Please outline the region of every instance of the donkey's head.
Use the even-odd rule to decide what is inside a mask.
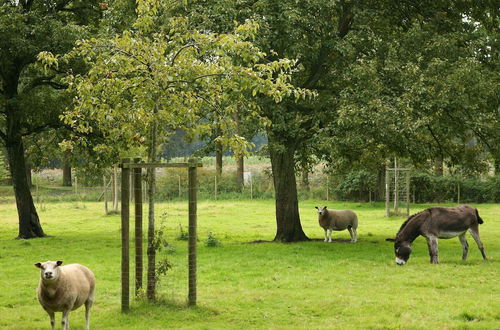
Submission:
[[[406,264],[409,258],[412,251],[411,242],[407,241],[400,241],[396,240],[394,246],[395,254],[396,258],[395,260],[397,265],[402,265]]]

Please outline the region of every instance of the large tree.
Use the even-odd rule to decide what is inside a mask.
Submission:
[[[410,69],[405,77],[398,77],[399,71],[394,66],[408,64],[411,52],[420,51],[411,42],[416,27],[431,28],[422,37],[435,37],[435,41],[446,41],[448,32],[463,33],[463,24],[467,17],[480,18],[492,28],[498,20],[491,2],[473,3],[469,1],[401,1],[396,3],[392,1],[349,0],[329,1],[306,0],[298,2],[293,0],[273,1],[269,0],[214,1],[196,0],[185,13],[197,18],[197,22],[207,29],[217,31],[228,29],[233,22],[253,18],[263,26],[256,42],[269,53],[268,59],[279,56],[297,59],[299,69],[293,76],[292,82],[295,86],[318,90],[319,97],[313,101],[296,103],[284,102],[278,105],[263,101],[262,115],[269,119],[270,124],[267,128],[276,196],[276,215],[277,229],[275,241],[294,241],[307,239],[300,225],[295,177],[298,161],[306,168],[309,161],[328,155],[327,159],[335,160],[334,155],[348,156],[363,155],[368,148],[376,160],[396,154],[426,157],[415,134],[411,138],[413,118],[399,115],[402,108],[394,107],[395,102],[401,104],[398,88],[404,87],[411,91],[406,95],[410,100],[421,99],[418,88],[422,82],[419,75],[410,76]],[[394,51],[395,61],[375,63],[369,59],[383,54],[389,47]],[[434,155],[448,150],[431,136]],[[440,96],[431,90],[427,90],[429,99]],[[389,80],[383,84],[389,87],[383,91],[379,84],[384,79]],[[414,111],[419,112],[425,109],[412,104]],[[453,56],[451,49],[441,57]],[[310,157],[315,152],[318,157]],[[447,98],[453,97],[449,92]]]
[[[318,90],[320,97],[313,101],[296,103],[285,100],[278,105],[262,99],[260,115],[268,120],[267,131],[276,198],[276,241],[299,241],[308,239],[302,228],[299,215],[296,176],[297,159],[300,159],[306,168],[305,160],[313,158],[307,156],[314,150],[315,136],[321,126],[321,113],[330,111],[333,107],[327,104],[332,97],[331,84],[337,68],[341,68],[345,63],[343,56],[346,40],[354,21],[353,1],[320,1],[314,0],[298,1],[220,1],[197,1],[185,12],[196,18],[199,24],[211,30],[219,31],[229,28],[233,21],[243,21],[249,18],[257,20],[262,27],[257,39],[258,44],[268,52],[267,60],[282,56],[299,60],[291,82],[298,87]]]
[[[38,54],[42,51],[50,51],[56,54],[63,54],[73,46],[74,42],[86,32],[85,26],[94,22],[101,15],[96,1],[72,1],[68,0],[40,1],[24,0],[20,1],[2,0],[0,4],[0,136],[6,147],[19,217],[19,238],[45,237],[36,209],[34,205],[26,175],[25,146],[25,138],[61,125],[59,117],[66,103],[67,95],[55,91],[66,87],[54,81],[55,75],[46,73],[36,62]]]

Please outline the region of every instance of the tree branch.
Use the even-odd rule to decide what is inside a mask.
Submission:
[[[450,158],[455,159],[457,158],[453,155],[449,153],[447,149],[443,147],[441,143],[430,126],[431,125],[426,125],[426,126],[434,140],[437,144],[438,148],[442,155],[443,154],[447,154]]]
[[[60,128],[67,127],[63,122],[51,122],[46,124],[33,127],[27,127],[25,132],[20,135],[24,136],[22,137],[46,131],[50,129],[56,129]]]
[[[171,63],[172,67],[176,59],[180,54],[183,50],[191,47],[196,48],[194,49],[199,50],[194,42],[190,44],[184,45],[184,46],[180,48],[174,56],[171,61]]]
[[[171,83],[189,83],[187,84],[193,83],[197,80],[208,77],[219,76],[227,76],[230,74],[224,73],[213,73],[211,74],[207,74],[196,77],[194,79],[190,80],[177,80],[169,82]]]
[[[62,84],[52,81],[52,79],[56,76],[52,76],[48,77],[39,77],[35,79],[27,86],[25,90],[28,92],[35,88],[39,86],[46,85],[47,85],[59,90],[65,89],[69,88],[67,84]]]

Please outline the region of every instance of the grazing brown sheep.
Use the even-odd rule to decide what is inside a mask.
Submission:
[[[62,261],[48,261],[35,263],[35,266],[41,269],[41,276],[37,292],[39,301],[44,310],[49,314],[52,330],[55,330],[55,312],[62,312],[62,326],[64,330],[69,329],[69,312],[76,309],[85,304],[86,329],[89,330],[90,318],[90,309],[94,300],[95,278],[91,270],[84,266],[79,264],[72,264],[61,266]]]
[[[353,243],[357,241],[357,234],[358,220],[357,216],[353,211],[349,210],[328,210],[326,206],[322,207],[315,206],[318,211],[318,215],[319,225],[324,229],[325,233],[325,242],[332,242],[332,230],[341,231],[347,229],[349,232]]]

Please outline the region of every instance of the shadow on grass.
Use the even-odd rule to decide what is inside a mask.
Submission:
[[[194,306],[190,306],[187,301],[183,302],[176,300],[171,300],[166,298],[160,297],[153,301],[149,301],[145,299],[139,299],[134,301],[131,306],[129,311],[125,313],[132,316],[135,315],[143,315],[145,309],[150,313],[154,313],[155,309],[159,312],[164,313],[167,311],[183,311],[188,313],[192,313],[204,315],[210,315],[214,316],[220,314],[220,311],[209,307],[196,305]]]
[[[244,243],[245,244],[257,244],[268,243],[287,244],[299,243],[316,242],[324,242],[324,239],[320,238],[310,238],[310,239],[306,241],[288,242],[278,242],[270,240],[257,240]],[[336,239],[332,239],[332,242],[341,243],[351,243],[350,239],[334,238]]]

